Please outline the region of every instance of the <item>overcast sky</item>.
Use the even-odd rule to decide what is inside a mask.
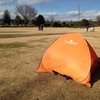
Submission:
[[[76,21],[78,20],[78,16],[79,4],[80,6],[80,20],[83,19],[90,19],[95,20],[96,18],[96,16],[100,15],[100,0],[0,0],[0,17],[1,19],[4,12],[5,9],[6,11],[6,9],[10,12],[11,18],[15,18],[15,11],[16,5],[26,4],[31,5],[36,9],[38,13],[37,15],[41,14],[45,17],[43,18],[49,19],[51,15],[53,15],[55,20],[67,21],[71,20]]]

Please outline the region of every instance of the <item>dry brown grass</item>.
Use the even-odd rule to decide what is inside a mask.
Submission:
[[[86,38],[93,48],[97,54],[98,58],[100,57],[100,50],[99,52],[100,46],[100,28],[98,27],[95,32],[86,32],[86,29],[65,28],[44,28],[44,31],[38,31],[37,28],[0,28],[0,100],[100,100],[100,67],[92,76],[92,80],[93,84],[92,88],[89,88],[84,85],[79,84],[76,82],[72,80],[65,80],[65,78],[59,75],[54,75],[50,73],[38,73],[36,72],[41,58],[45,51],[52,42],[59,37],[64,34],[70,32],[77,32],[81,34]]]

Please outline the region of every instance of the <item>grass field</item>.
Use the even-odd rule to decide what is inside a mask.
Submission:
[[[72,80],[67,80],[63,77],[59,75],[54,75],[50,73],[37,73],[37,69],[42,56],[51,43],[61,36],[69,32],[76,32],[82,34],[85,39],[89,42],[95,51],[99,59],[100,57],[100,27],[97,27],[95,31],[96,32],[86,32],[86,29],[72,28],[46,28],[45,27],[43,31],[38,31],[38,28],[0,28],[0,100],[100,100],[100,68],[94,72],[94,73],[91,78],[93,78],[91,80],[93,84],[92,88],[90,88],[84,85],[78,83]]]

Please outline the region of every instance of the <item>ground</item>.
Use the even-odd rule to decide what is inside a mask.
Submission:
[[[38,31],[38,28],[32,28],[34,27],[30,28],[0,28],[0,100],[100,100],[100,68],[94,72],[94,73],[91,77],[92,87],[90,88],[84,85],[78,83],[71,79],[67,80],[62,76],[60,75],[55,75],[51,73],[38,73],[37,70],[40,61],[44,53],[51,43],[61,36],[67,33],[72,32],[76,32],[82,34],[84,38],[88,41],[95,51],[99,59],[100,57],[100,27],[96,27],[94,32],[86,32],[85,28],[82,29],[78,28],[45,28],[45,26],[43,31]]]

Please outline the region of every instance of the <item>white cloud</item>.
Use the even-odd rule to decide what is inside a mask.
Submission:
[[[14,11],[15,10],[15,6],[11,5],[5,5],[7,6],[2,5],[1,7],[0,5],[0,12],[4,12],[5,9],[6,11],[6,9],[10,11]]]
[[[71,12],[63,13],[51,12],[45,13],[41,13],[46,19],[50,19],[49,18],[52,14],[54,18],[57,22],[57,20],[66,21],[70,20],[77,21],[78,21],[78,11],[69,11]],[[100,15],[100,11],[97,12],[96,10],[90,10],[92,11],[81,12],[80,15],[80,20],[85,19],[89,20],[90,19],[94,20],[95,18],[96,20],[96,16]]]
[[[47,3],[55,0],[18,0],[18,3],[21,4],[34,4],[45,3],[46,2]]]
[[[11,18],[14,18],[15,14],[14,16],[15,8],[15,6],[11,5],[5,5],[7,6],[2,5],[1,7],[0,5],[0,18],[2,18],[3,14],[6,9],[8,10],[11,16]]]
[[[100,11],[97,12],[96,10],[90,10],[92,11],[88,11],[81,13],[80,18],[84,19],[82,18],[91,19],[95,19],[96,17],[96,16],[100,15]]]
[[[55,21],[59,21],[57,20],[64,21],[68,21],[73,20],[74,21],[78,21],[78,11],[72,11],[64,13],[53,12],[39,13],[44,16],[44,18],[49,20],[50,16],[53,16]],[[96,16],[100,15],[100,11],[92,10],[90,11],[80,12],[80,20],[84,19],[88,19],[89,20],[90,19],[95,20],[96,18]],[[11,18],[15,18],[15,12],[14,14],[15,8],[15,6],[10,6],[12,5],[8,6],[10,5],[2,6],[4,5],[0,6],[0,17],[1,19],[4,12],[4,10],[8,9],[9,13],[10,11]]]
[[[0,0],[0,4],[10,3],[14,1],[12,0]]]

